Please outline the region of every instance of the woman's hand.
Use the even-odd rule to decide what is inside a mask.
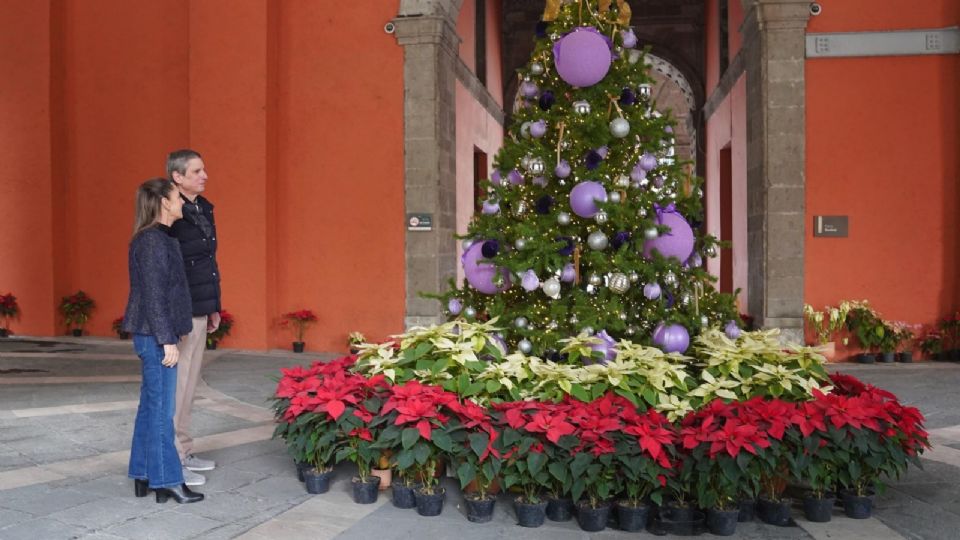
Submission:
[[[168,367],[174,367],[178,362],[179,356],[179,352],[176,344],[166,344],[163,346],[164,350],[164,357],[161,362],[163,366]]]

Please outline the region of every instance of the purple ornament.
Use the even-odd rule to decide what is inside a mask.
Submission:
[[[621,31],[622,45],[625,48],[634,48],[637,44],[637,38],[633,30],[628,28],[628,29]]]
[[[500,352],[504,355],[506,354],[507,346],[505,341],[502,335],[498,334],[494,334],[489,336],[491,343],[495,346],[499,348]]]
[[[607,194],[602,184],[594,181],[585,181],[577,184],[570,192],[570,204],[572,209],[578,216],[586,218],[591,218],[599,212],[596,202],[607,202]]]
[[[613,237],[610,242],[614,250],[618,249],[622,246],[629,241],[630,233],[626,231],[618,231]]]
[[[654,177],[653,181],[654,185],[658,188],[662,188],[664,184],[665,180],[665,178],[661,175],[659,175]]]
[[[510,287],[510,279],[509,272],[505,269],[498,269],[503,277],[503,285],[499,287],[494,284],[493,280],[497,274],[498,270],[494,264],[489,262],[480,262],[482,255],[481,251],[482,247],[485,243],[477,242],[464,252],[461,258],[465,276],[469,284],[481,293],[488,294],[495,294]]]
[[[660,285],[656,282],[652,283],[645,284],[643,289],[643,293],[646,298],[650,300],[654,300],[660,297],[662,291]]]
[[[482,214],[487,215],[491,215],[499,213],[500,209],[498,201],[492,200],[485,200],[482,205]]]
[[[653,154],[649,153],[644,153],[638,162],[638,166],[645,171],[650,171],[657,167],[657,158]]]
[[[554,62],[559,76],[570,85],[583,88],[591,86],[601,81],[609,70],[612,61],[611,52],[611,47],[607,38],[598,32],[595,28],[587,26],[577,28],[555,42],[553,49],[554,55]]]
[[[605,159],[608,155],[609,149],[607,146],[602,146],[598,148],[597,147],[596,151],[598,155],[599,155],[601,159]]]
[[[621,105],[632,105],[636,103],[636,96],[632,89],[628,87],[622,89],[619,101]]]
[[[682,353],[686,351],[689,346],[689,341],[690,337],[686,328],[678,324],[672,324],[658,327],[659,331],[655,331],[654,336],[654,343],[666,353]]]
[[[571,167],[566,160],[561,160],[555,169],[554,174],[559,178],[567,178],[571,173]]]
[[[590,345],[592,350],[597,351],[603,354],[603,358],[600,361],[601,364],[606,364],[616,358],[617,353],[616,342],[605,330],[601,330],[595,337],[599,338],[602,342]]]
[[[727,337],[734,340],[740,337],[741,333],[741,330],[734,320],[729,320],[724,329],[724,332]]]
[[[540,282],[534,270],[530,269],[522,275],[521,285],[523,289],[529,292],[536,290],[540,286]]]
[[[546,178],[542,176],[538,176],[533,179],[532,182],[534,185],[541,186],[541,187],[546,186],[548,182]]]
[[[576,274],[573,263],[567,263],[562,270],[561,275],[561,281],[565,282],[570,283],[574,281],[576,277]]]
[[[518,185],[523,183],[524,179],[521,173],[515,169],[512,169],[508,175],[508,180],[511,184]]]
[[[646,178],[647,171],[640,167],[639,163],[631,170],[630,177],[633,182],[638,183],[642,181],[642,180]]]
[[[543,195],[536,201],[535,205],[535,209],[536,213],[543,215],[550,213],[550,209],[554,202],[554,200],[551,196],[547,195]]]
[[[542,92],[538,101],[538,104],[541,109],[545,111],[550,109],[555,102],[555,97],[552,91],[546,90]]]
[[[664,128],[665,133],[671,134],[674,132],[672,126],[668,125]]]
[[[647,240],[644,246],[644,256],[649,259],[655,249],[665,258],[675,258],[681,261],[686,261],[694,250],[694,235],[692,229],[683,216],[676,212],[672,204],[663,209],[655,204],[657,215],[654,223],[667,227],[668,231],[661,234],[656,239]]]
[[[523,97],[531,98],[537,95],[539,90],[536,84],[531,81],[524,81],[520,86],[520,92]]]
[[[451,298],[448,302],[448,310],[452,315],[456,316],[461,312],[462,308],[462,301],[457,298]]]
[[[494,185],[500,185],[502,180],[500,171],[499,170],[495,170],[491,173],[490,178],[490,182]]]
[[[532,123],[529,129],[530,135],[534,138],[539,138],[543,137],[546,133],[547,129],[547,123],[543,120],[539,120]]]
[[[593,170],[597,168],[600,164],[603,158],[600,153],[595,150],[591,150],[586,153],[585,158],[585,168],[588,170]]]
[[[491,258],[496,257],[499,251],[499,242],[496,240],[488,240],[483,242],[481,246],[481,255],[485,258]]]
[[[702,258],[698,253],[694,252],[686,262],[686,266],[692,268],[697,268],[702,266]]]
[[[541,39],[547,37],[547,31],[549,27],[549,23],[542,20],[537,22],[535,26],[535,34],[537,38]]]
[[[569,237],[564,236],[562,237],[557,237],[557,241],[566,243],[563,247],[558,250],[558,254],[564,256],[568,256],[573,253],[575,246],[573,239]]]

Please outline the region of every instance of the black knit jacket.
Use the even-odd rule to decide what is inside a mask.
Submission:
[[[172,225],[173,235],[179,242],[184,263],[192,301],[192,316],[205,316],[221,310],[220,274],[216,260],[217,243],[215,222],[213,212],[214,206],[202,196],[197,196],[193,203],[184,197],[183,217]]]
[[[130,291],[124,317],[123,328],[127,332],[155,336],[160,344],[176,344],[181,336],[189,334],[192,329],[189,291],[182,258],[177,241],[170,235],[171,229],[164,225],[157,225],[141,232],[131,241],[128,258],[130,282]]]

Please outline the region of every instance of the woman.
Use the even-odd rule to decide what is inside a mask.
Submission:
[[[170,226],[182,216],[182,198],[172,181],[158,178],[144,182],[137,191],[134,231],[129,250],[130,293],[124,319],[123,329],[133,334],[133,344],[142,363],[142,379],[140,399],[133,435],[128,476],[134,479],[135,495],[142,498],[152,489],[159,504],[172,497],[179,503],[199,502],[205,496],[193,492],[183,483],[182,468],[174,443],[173,419],[177,378],[178,340],[192,330],[191,301],[178,241],[170,236]]]

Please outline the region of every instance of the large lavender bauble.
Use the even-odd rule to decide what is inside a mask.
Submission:
[[[482,258],[481,250],[484,242],[476,242],[468,249],[463,254],[461,259],[464,270],[465,277],[470,285],[480,292],[486,294],[495,294],[509,287],[510,283],[510,279],[509,272],[505,269],[499,270],[503,277],[503,284],[499,287],[493,282],[498,270],[494,264],[489,262],[480,262]]]

